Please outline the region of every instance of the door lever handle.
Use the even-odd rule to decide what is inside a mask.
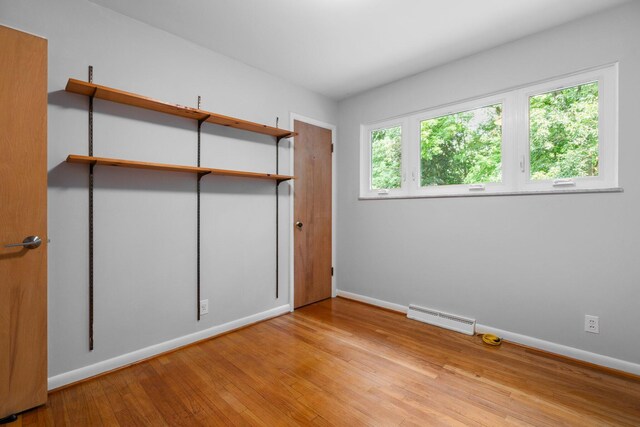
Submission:
[[[36,236],[29,236],[24,239],[22,243],[18,243],[8,244],[4,246],[5,248],[18,247],[23,247],[27,249],[35,249],[39,247],[42,243],[42,239],[40,237]]]

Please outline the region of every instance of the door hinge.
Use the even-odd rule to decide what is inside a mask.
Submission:
[[[331,147],[331,153],[335,152],[334,151],[334,145],[332,142]]]
[[[333,278],[334,272],[334,267],[331,267],[331,275]]]

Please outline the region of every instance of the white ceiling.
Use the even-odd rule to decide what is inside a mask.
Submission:
[[[627,0],[317,0],[90,0],[96,3],[194,42],[220,53],[322,94],[338,99],[414,74],[424,70],[623,3]]]

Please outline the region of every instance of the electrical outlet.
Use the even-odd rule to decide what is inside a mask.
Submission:
[[[208,314],[208,309],[209,305],[208,303],[208,299],[206,299],[200,301],[200,315],[204,315]]]
[[[586,332],[588,332],[598,334],[599,332],[599,316],[585,315],[585,325],[584,327]]]

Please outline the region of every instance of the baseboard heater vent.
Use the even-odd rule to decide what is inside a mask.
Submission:
[[[448,329],[469,335],[474,335],[475,331],[475,320],[422,307],[414,305],[409,305],[409,309],[407,313],[408,318],[426,323]]]

